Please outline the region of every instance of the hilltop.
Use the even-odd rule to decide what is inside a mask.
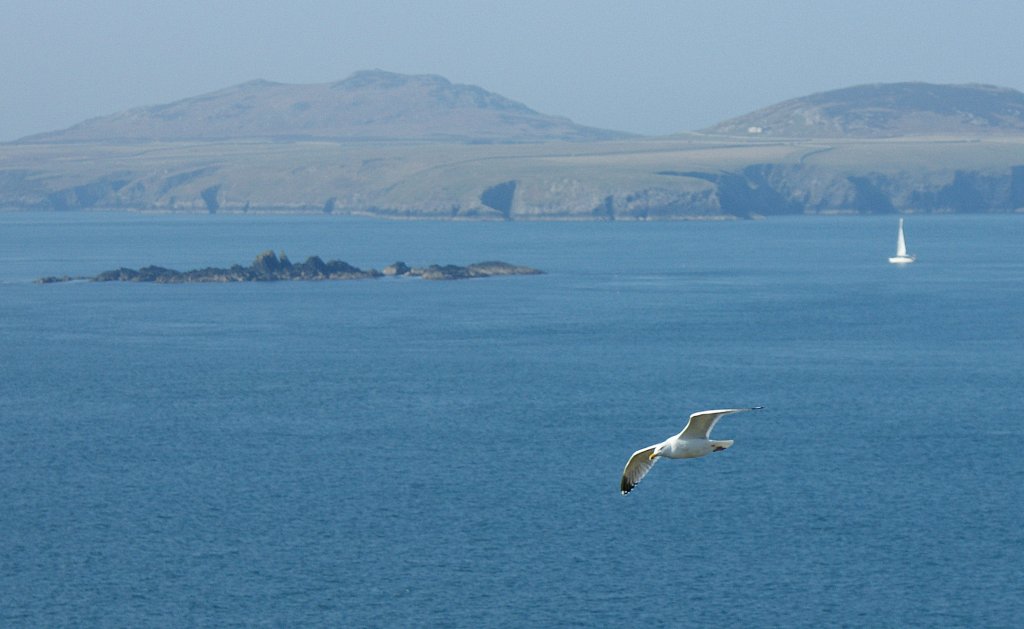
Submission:
[[[713,134],[805,138],[881,138],[910,136],[1024,134],[1024,94],[1015,90],[987,85],[940,85],[924,83],[899,83],[863,85],[819,93],[789,100],[720,123],[702,132]]]
[[[464,142],[513,142],[606,140],[626,137],[630,134],[578,125],[566,118],[541,114],[521,103],[472,85],[455,84],[442,77],[431,75],[405,75],[376,70],[359,72],[335,83],[295,85],[258,80],[166,104],[136,108],[124,112],[88,120],[64,130],[29,136],[18,141],[24,143],[195,141],[220,141],[228,139],[374,141],[413,140]]]

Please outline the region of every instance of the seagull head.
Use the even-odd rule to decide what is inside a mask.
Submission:
[[[657,457],[661,456],[666,446],[663,444],[656,447],[653,452],[649,456],[649,460],[654,461]]]

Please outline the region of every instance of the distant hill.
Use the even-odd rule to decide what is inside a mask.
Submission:
[[[514,142],[607,140],[629,137],[629,134],[577,125],[567,118],[541,114],[520,103],[475,86],[456,84],[435,75],[405,75],[381,71],[362,71],[336,83],[296,85],[258,80],[168,104],[144,107],[85,121],[67,129],[22,138],[21,143],[112,142],[253,139],[291,140],[318,139],[357,141],[417,140],[459,142]]]
[[[916,82],[864,85],[819,93],[786,101],[718,124],[703,131],[712,134],[806,138],[871,138],[933,135],[959,135],[1024,134],[1024,94],[1015,90],[987,85],[940,85]]]

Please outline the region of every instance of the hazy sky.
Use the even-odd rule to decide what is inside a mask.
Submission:
[[[581,124],[647,134],[663,134],[698,129],[782,100],[826,90],[873,82],[991,83],[1024,91],[1024,3],[1017,0],[771,0],[767,1],[555,0],[367,0],[0,0],[0,142],[65,127],[88,118],[193,96],[258,78],[287,83],[328,83],[365,69],[442,75],[454,82],[473,84],[521,102],[540,112],[568,117]]]

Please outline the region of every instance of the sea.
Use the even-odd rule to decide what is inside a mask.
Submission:
[[[898,230],[895,216],[798,217],[706,222],[500,222],[382,221],[332,216],[13,212],[0,215],[0,626],[28,627],[1021,627],[1024,618],[1024,215],[909,215],[904,226],[912,265],[889,265]],[[37,278],[155,265],[181,270],[248,263],[269,248],[297,262],[313,255],[378,269],[398,260],[414,266],[499,260],[541,269],[544,275],[434,282],[418,279],[170,285],[82,281],[39,285]],[[722,419],[712,435],[736,445],[701,459],[660,462],[629,496],[619,494],[620,475],[631,453],[677,433],[695,410],[764,406]]]

